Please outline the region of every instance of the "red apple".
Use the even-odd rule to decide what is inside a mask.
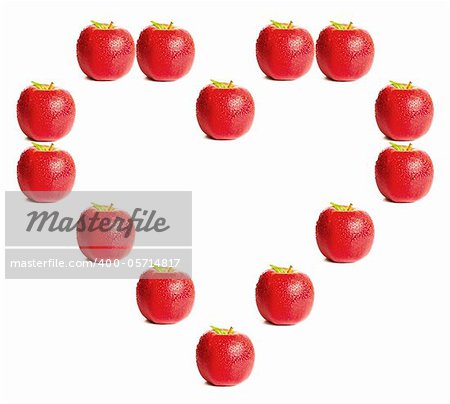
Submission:
[[[272,24],[267,26],[260,33],[256,45],[256,55],[259,66],[264,73],[269,77],[276,80],[293,80],[299,78],[309,71],[314,57],[314,43],[310,34],[307,30],[294,26],[292,22],[286,23],[280,23],[272,20]]]
[[[212,330],[208,331],[200,338],[196,351],[196,356],[197,366],[202,377],[209,383],[218,386],[232,386],[240,383],[248,378],[253,368],[255,355],[253,344],[249,338],[245,335],[234,331],[232,327],[225,329],[219,328],[212,326]]]
[[[213,83],[207,86],[202,89],[197,100],[196,107],[196,112],[198,123],[205,134],[211,138],[219,140],[229,140],[238,138],[247,132],[251,127],[254,117],[255,108],[253,99],[249,91],[242,87],[234,85],[232,81],[228,83],[211,80]]]
[[[425,196],[429,191],[432,184],[434,171],[432,161],[428,154],[424,151],[413,149],[411,143],[407,146],[399,145],[391,142],[392,147],[387,148],[381,152],[376,163],[375,170],[376,183],[381,193],[388,199],[394,202],[413,202]]]
[[[144,74],[149,78],[156,81],[171,81],[176,80],[186,75],[190,70],[194,61],[195,51],[194,42],[190,34],[185,30],[174,26],[172,22],[169,24],[162,24],[152,21],[152,25],[144,29],[141,33],[137,42],[137,59],[139,66]]]
[[[316,54],[318,65],[321,70],[329,79],[337,81],[352,81],[358,79],[368,73],[372,65],[374,56],[374,44],[372,39],[368,32],[362,29],[355,27],[351,22],[348,24],[342,24],[331,21],[331,25],[322,30],[317,41],[316,48]]]
[[[150,321],[157,324],[169,324],[176,323],[187,317],[191,311],[194,303],[195,293],[194,285],[191,278],[188,274],[181,272],[175,272],[174,268],[159,267],[156,266],[142,274],[138,282],[136,290],[137,303],[140,311],[145,318]]]
[[[394,140],[415,140],[427,132],[431,125],[433,117],[434,111],[433,103],[430,95],[426,90],[413,86],[411,82],[407,83],[398,83],[391,80],[391,84],[381,90],[375,104],[375,116],[379,128],[384,135]]]
[[[44,84],[32,82],[33,85],[28,87],[22,91],[17,104],[17,116],[19,125],[25,135],[33,140],[40,141],[54,141],[59,139],[68,134],[73,125],[76,113],[74,100],[68,91],[55,87],[54,83]]]
[[[260,277],[256,287],[256,303],[259,311],[263,318],[274,324],[281,325],[290,325],[295,324],[305,319],[309,314],[312,308],[314,299],[314,290],[313,285],[309,277],[305,274],[294,271],[292,267],[284,268],[271,265],[271,269],[264,272]]]
[[[55,202],[63,198],[69,194],[74,184],[76,172],[74,161],[69,153],[55,148],[52,142],[51,146],[42,145],[32,142],[33,146],[25,150],[20,157],[17,166],[17,177],[20,188],[25,195],[31,200],[37,202]]]
[[[85,74],[92,79],[97,80],[115,80],[127,74],[131,68],[135,57],[135,47],[133,39],[131,35],[127,30],[117,27],[112,23],[99,23],[91,20],[92,24],[83,30],[80,35],[77,44],[77,58],[80,67]]]
[[[92,202],[92,207],[88,208],[81,215],[77,227],[77,242],[82,253],[91,261],[120,260],[129,254],[133,247],[135,236],[135,230],[132,218],[127,212],[114,208],[113,204],[107,205],[100,205]]]
[[[343,263],[354,262],[362,258],[368,254],[372,246],[374,238],[374,226],[370,217],[366,212],[354,208],[352,204],[348,205],[340,205],[331,203],[332,206],[324,210],[320,215],[316,225],[316,240],[319,248],[323,255],[331,261]]]

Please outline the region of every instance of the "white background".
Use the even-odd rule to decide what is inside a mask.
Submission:
[[[9,191],[18,189],[15,171],[18,158],[28,144],[17,123],[15,109],[18,96],[31,80],[55,83],[71,92],[78,106],[74,130],[56,145],[70,152],[77,165],[76,190],[193,190],[193,276],[197,291],[195,306],[189,318],[177,325],[159,326],[146,323],[135,304],[135,281],[2,280],[2,365],[6,365],[3,379],[8,403],[178,402],[182,400],[222,403],[250,401],[275,402],[286,399],[309,403],[448,402],[449,332],[448,198],[449,194],[448,74],[447,7],[442,3],[244,3],[45,3],[12,3],[2,8],[0,28],[2,64],[1,117],[2,186]],[[430,91],[435,104],[435,118],[429,133],[413,144],[431,154],[435,167],[435,182],[427,198],[413,204],[394,204],[384,201],[373,180],[376,155],[389,144],[376,127],[373,101],[388,80],[409,81]],[[370,31],[377,51],[370,74],[352,84],[326,81],[315,63],[307,75],[293,83],[266,80],[256,64],[254,46],[259,31],[271,19],[290,21],[309,30],[315,40],[329,19],[353,23]],[[75,44],[79,33],[91,20],[112,21],[128,29],[135,39],[150,20],[174,23],[189,30],[196,43],[196,58],[190,75],[172,84],[147,81],[136,64],[128,75],[115,82],[95,82],[85,79],[76,61]],[[293,266],[311,276],[317,293],[311,317],[294,327],[280,327],[265,325],[254,304],[254,288],[260,273],[272,264]],[[314,235],[315,221],[328,202],[351,203],[371,213],[377,233],[371,254],[355,264],[342,265],[326,262],[317,248]],[[232,388],[215,388],[204,383],[195,366],[195,346],[210,324],[234,328],[251,336],[257,352],[254,370],[247,382]],[[235,82],[249,89],[256,102],[256,115],[252,131],[237,141],[219,142],[206,139],[195,121],[195,101],[199,91],[211,79]]]

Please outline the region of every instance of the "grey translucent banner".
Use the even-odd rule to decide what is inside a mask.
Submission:
[[[54,203],[36,203],[29,200],[20,192],[5,192],[5,278],[69,278],[137,278],[150,267],[171,267],[177,270],[192,275],[192,193],[187,191],[177,191],[161,192],[153,191],[135,192],[90,192],[86,191],[72,192],[66,198]],[[108,214],[117,210],[126,212],[136,231],[132,238],[121,238],[121,244],[108,244],[108,238],[103,238],[103,233],[98,238],[99,229],[86,228],[80,245],[84,252],[80,250],[77,239],[77,230],[82,212],[91,207],[93,202],[108,208]],[[108,259],[101,259],[97,257],[111,257]],[[119,253],[125,249],[125,253]]]

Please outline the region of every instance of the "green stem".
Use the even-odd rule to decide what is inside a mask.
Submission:
[[[175,269],[172,267],[168,267],[158,266],[154,265],[153,268],[154,269],[158,272],[163,273],[170,273],[175,272]]]
[[[33,146],[34,146],[36,150],[41,151],[49,152],[50,151],[55,151],[54,145],[52,142],[50,146],[46,145],[42,145],[38,143],[34,142],[31,142]]]
[[[349,205],[342,205],[331,202],[330,203],[330,204],[335,210],[340,211],[352,211],[354,210],[353,205],[351,202]]]
[[[391,146],[397,151],[413,151],[412,143],[410,143],[407,145],[403,145],[397,144],[393,142],[390,142]]]
[[[396,82],[391,80],[390,83],[391,85],[397,89],[404,90],[408,90],[413,88],[412,82],[410,80],[408,83],[404,83]]]
[[[281,29],[290,29],[294,28],[293,21],[291,21],[288,23],[284,23],[273,20],[270,20],[273,26],[274,25],[276,28]]]
[[[216,87],[219,88],[226,89],[230,89],[234,88],[234,85],[232,80],[228,82],[221,82],[211,79],[212,84]]]
[[[170,30],[174,28],[174,26],[173,22],[171,22],[168,24],[164,24],[153,21],[151,21],[151,24],[156,28],[159,30]]]
[[[103,23],[92,20],[91,21],[92,25],[93,25],[98,29],[106,30],[115,28],[114,27],[114,25],[112,21],[109,23]]]
[[[330,21],[333,27],[339,30],[351,30],[355,27],[353,27],[353,23],[351,22],[348,24],[339,23],[334,21]]]
[[[211,325],[211,329],[216,333],[220,335],[230,335],[234,334],[234,330],[233,327],[229,327],[228,329],[216,327]]]
[[[270,265],[271,269],[277,273],[282,274],[286,274],[293,273],[296,271],[292,268],[294,267],[291,265],[288,267],[281,267],[273,265]]]
[[[92,205],[97,211],[102,212],[111,212],[116,210],[113,206],[112,202],[110,205],[101,205],[94,202],[91,202]]]
[[[55,87],[53,82],[52,82],[49,84],[44,84],[33,81],[31,81],[32,85],[36,88],[40,90],[51,90]]]

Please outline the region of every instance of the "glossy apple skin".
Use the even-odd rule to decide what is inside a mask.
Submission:
[[[100,211],[92,207],[82,212],[77,228],[77,243],[82,253],[91,261],[112,260],[119,260],[127,256],[133,248],[135,236],[135,228],[130,216],[126,211],[116,210],[110,212]],[[98,227],[101,220],[105,220],[105,223],[113,223],[116,218],[122,219],[124,223],[122,229],[117,226],[107,231],[101,231]],[[132,226],[128,235],[125,228],[128,224]],[[94,221],[95,228],[89,228],[89,224]],[[86,224],[83,228],[82,222]],[[97,216],[98,220],[94,220]]]
[[[145,75],[149,78],[156,81],[174,81],[186,75],[192,67],[195,55],[195,47],[193,39],[187,31],[179,28],[169,29],[158,29],[150,25],[142,31],[137,42],[137,60],[140,68]]]
[[[314,300],[314,290],[313,285],[309,277],[305,274],[297,272],[287,273],[278,273],[271,268],[263,273],[260,277],[256,287],[256,303],[260,313],[268,322],[278,325],[293,325],[305,319],[309,314],[312,308]]]
[[[198,370],[203,378],[211,384],[218,386],[231,386],[239,384],[248,378],[253,368],[255,356],[255,352],[252,342],[246,335],[238,333],[227,335],[222,335],[212,331],[207,331],[200,339],[196,351],[196,358]]]
[[[434,170],[432,161],[430,157],[426,152],[418,150],[404,151],[398,151],[391,147],[382,151],[377,160],[375,168],[375,177],[378,188],[383,195],[388,199],[394,202],[414,202],[424,197],[429,191],[433,182]]]
[[[241,87],[235,87],[228,89],[218,88],[212,84],[202,89],[197,100],[196,107],[196,113],[198,122],[201,128],[206,135],[213,139],[220,140],[230,140],[238,138],[248,132],[253,122],[255,111],[254,101],[249,91]]]
[[[350,263],[359,260],[368,254],[372,246],[374,238],[374,225],[369,215],[365,212],[360,210],[346,211],[339,211],[331,207],[324,210],[320,215],[316,225],[316,239],[319,249],[325,257],[334,262],[343,263]]]
[[[410,140],[414,140],[425,134],[429,129],[431,125],[434,113],[434,107],[431,97],[427,91],[420,88],[402,89],[397,89],[393,85],[389,85],[380,91],[375,104],[375,115],[377,124],[382,133],[390,139],[402,141]]]
[[[135,55],[135,48],[134,41],[130,33],[126,30],[121,28],[105,29],[100,29],[90,25],[81,32],[77,44],[77,57],[79,65],[83,72],[91,79],[109,81],[118,79],[128,73],[132,67]]]
[[[141,275],[137,285],[136,292],[137,303],[140,311],[145,318],[149,321],[158,324],[171,324],[179,322],[188,316],[192,309],[195,298],[195,290],[193,282],[189,275],[181,272],[159,272],[152,269]]]
[[[19,125],[24,134],[28,136],[31,140],[49,142],[58,140],[69,133],[74,123],[76,111],[75,103],[71,95],[68,91],[58,88],[47,90],[42,90],[38,89],[34,86],[28,86],[20,95],[17,105],[17,117]]]
[[[330,79],[336,81],[353,81],[358,79],[367,74],[372,65],[374,57],[374,43],[369,33],[362,29],[339,30],[332,26],[327,26],[319,35],[316,45],[316,56],[319,67],[324,74]]]
[[[39,151],[32,147],[25,150],[22,154],[17,165],[17,177],[20,188],[25,195],[31,200],[37,202],[49,203],[58,201],[68,195],[71,191],[74,184],[76,173],[75,163],[69,153],[61,150],[51,151]]]
[[[256,45],[256,55],[258,64],[262,71],[269,77],[276,80],[294,80],[304,75],[310,70],[314,56],[314,43],[312,38],[308,31],[304,29],[296,27],[288,29],[282,29],[278,28],[273,25],[269,25],[260,32]]]

